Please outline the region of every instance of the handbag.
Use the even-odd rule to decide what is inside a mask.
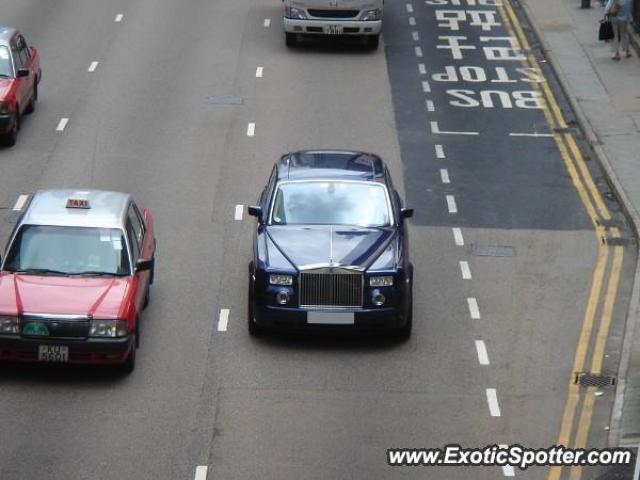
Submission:
[[[614,34],[613,27],[611,22],[608,18],[604,18],[606,19],[601,20],[599,30],[598,39],[602,41],[606,41],[610,40],[614,38]]]

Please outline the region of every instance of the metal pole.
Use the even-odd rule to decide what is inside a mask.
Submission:
[[[636,459],[633,480],[640,480],[640,445],[639,443],[638,448],[638,449],[636,453]]]

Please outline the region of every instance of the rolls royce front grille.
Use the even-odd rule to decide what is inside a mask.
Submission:
[[[335,307],[362,307],[363,281],[362,273],[345,270],[342,272],[302,272],[300,276],[300,305],[304,307],[314,307],[318,306]]]
[[[318,18],[341,18],[339,19],[348,18],[354,18],[358,16],[360,10],[333,10],[311,9],[307,9],[310,16]]]

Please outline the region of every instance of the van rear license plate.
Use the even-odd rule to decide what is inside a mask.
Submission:
[[[68,362],[68,346],[58,345],[39,345],[38,352],[38,360],[46,362]]]
[[[330,325],[354,325],[354,312],[307,312],[307,324]]]
[[[325,28],[325,33],[331,35],[339,35],[343,34],[343,26],[341,25],[335,25],[331,24],[333,25],[326,25]]]

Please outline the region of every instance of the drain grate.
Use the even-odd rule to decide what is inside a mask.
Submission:
[[[509,246],[495,245],[483,245],[471,243],[471,253],[476,256],[482,256],[505,257],[511,257],[515,256],[515,251],[514,247]]]
[[[241,97],[229,96],[206,96],[205,99],[205,103],[212,105],[240,105],[243,103],[243,99]]]
[[[594,387],[603,388],[611,386],[615,386],[616,382],[616,378],[612,376],[597,374],[593,374],[586,372],[580,372],[575,374],[574,379],[574,384],[582,386],[590,386]]]
[[[606,238],[606,243],[611,246],[626,246],[632,243],[630,239],[622,238]]]

